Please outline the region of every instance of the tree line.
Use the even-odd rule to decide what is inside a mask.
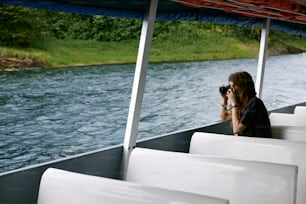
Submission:
[[[0,45],[5,46],[30,47],[37,41],[51,38],[64,39],[92,40],[101,41],[120,41],[138,39],[140,35],[142,21],[139,20],[99,16],[90,16],[77,14],[56,12],[45,10],[34,9],[15,6],[4,5],[0,5],[0,17],[1,21],[0,28]],[[251,39],[259,39],[260,35],[260,29],[251,27],[243,27],[227,25],[217,25],[209,23],[201,22],[167,21],[160,21],[155,24],[154,38],[169,39],[172,35],[176,35],[182,32],[188,32],[196,37],[200,37],[202,32],[221,32],[227,35]]]

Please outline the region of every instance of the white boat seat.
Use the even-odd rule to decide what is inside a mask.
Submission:
[[[306,126],[271,126],[272,133],[272,137],[278,139],[283,139],[293,141],[297,141],[306,142]]]
[[[280,113],[270,113],[269,116],[271,124],[271,126],[306,126],[306,116],[294,114]]]
[[[44,173],[41,180],[38,199],[38,204],[99,204],[103,203],[110,204],[169,204],[177,203],[184,204],[190,203],[195,204],[228,204],[229,200],[227,200],[194,194],[183,192],[174,191],[158,188],[145,186],[125,181],[87,175],[65,171],[57,169],[49,168]]]
[[[229,199],[231,204],[270,204],[274,203],[281,204],[294,204],[296,198],[297,166],[253,161],[238,160],[226,158],[218,158],[182,153],[140,148],[135,148],[131,154],[128,167],[126,180],[147,185],[157,186],[169,189],[183,191]]]
[[[306,204],[306,198],[306,142],[294,142],[285,140],[262,138],[254,138],[250,137],[234,136],[210,133],[197,132],[193,134],[190,145],[190,153],[195,154],[226,157],[238,159],[269,162],[287,164],[298,165],[297,204]]]
[[[306,117],[306,106],[296,106],[294,110],[294,114],[298,115],[302,115]]]

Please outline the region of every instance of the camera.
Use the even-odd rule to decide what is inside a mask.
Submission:
[[[226,94],[227,92],[231,87],[230,85],[226,85],[228,86],[223,86],[219,87],[219,92],[222,94]]]

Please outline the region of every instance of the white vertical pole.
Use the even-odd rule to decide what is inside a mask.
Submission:
[[[262,96],[262,90],[264,77],[265,67],[266,53],[268,40],[270,25],[270,20],[268,17],[265,22],[261,32],[260,50],[259,52],[258,65],[256,79],[255,88],[257,93],[257,97],[261,98]]]
[[[125,179],[128,163],[129,157],[132,150],[135,147],[140,115],[145,84],[146,75],[149,59],[151,45],[154,27],[158,3],[158,0],[151,0],[150,8],[146,13],[143,20],[137,59],[135,71],[131,98],[127,123],[125,134],[124,143],[123,157],[122,166],[122,175]]]

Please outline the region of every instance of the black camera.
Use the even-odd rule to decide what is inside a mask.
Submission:
[[[223,86],[219,87],[219,92],[222,94],[226,94],[227,92],[231,87],[230,85],[226,85],[228,86]]]

